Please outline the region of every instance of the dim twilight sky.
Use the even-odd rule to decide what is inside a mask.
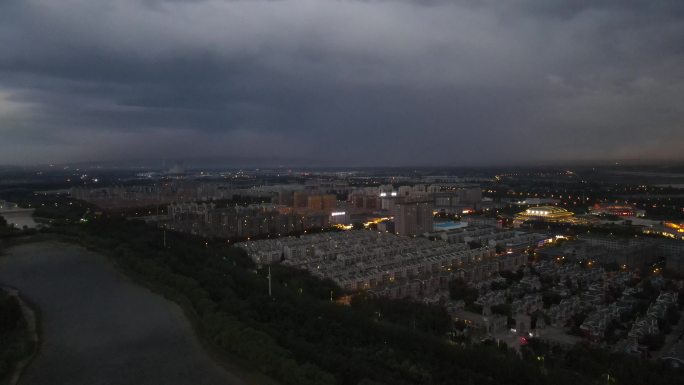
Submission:
[[[20,164],[214,157],[353,165],[468,165],[577,160],[624,159],[663,160],[684,159],[684,1],[472,0],[0,0],[0,164]]]

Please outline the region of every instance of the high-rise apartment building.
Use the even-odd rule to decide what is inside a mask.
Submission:
[[[395,203],[394,212],[395,232],[399,235],[413,236],[433,231],[433,206],[431,202],[427,201],[408,201]]]
[[[325,194],[321,195],[308,195],[307,206],[308,210],[313,211],[319,211],[330,212],[335,210],[337,206],[337,202],[336,195],[332,194]]]

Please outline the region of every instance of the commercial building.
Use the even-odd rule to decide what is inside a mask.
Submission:
[[[643,217],[645,214],[645,210],[640,210],[631,205],[623,204],[597,204],[589,208],[590,213],[597,215],[602,214],[606,214],[624,217]]]
[[[584,224],[590,223],[587,219],[575,216],[573,213],[561,207],[553,206],[537,206],[526,209],[526,210],[515,215],[514,220],[514,226],[519,226],[527,221],[535,221],[553,223]]]
[[[467,185],[433,185],[428,188],[434,200],[434,206],[436,211],[440,211],[448,213],[461,213],[465,211],[481,209],[482,199],[482,191],[479,186]]]
[[[523,212],[516,215],[516,219],[527,220],[559,221],[566,220],[573,217],[574,213],[559,207],[553,206],[536,206],[528,209]]]

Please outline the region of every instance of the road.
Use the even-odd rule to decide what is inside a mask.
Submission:
[[[40,352],[23,374],[20,384],[31,385],[55,385],[154,384],[177,385],[184,384],[211,385],[218,384],[241,385],[248,383],[215,363],[198,341],[189,322],[178,305],[133,283],[115,269],[105,257],[73,245],[52,242],[21,245],[7,251],[6,255],[0,256],[0,282],[16,288],[39,309],[42,334]]]

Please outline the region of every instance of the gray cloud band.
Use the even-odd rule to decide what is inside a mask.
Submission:
[[[6,0],[0,3],[0,158],[0,163],[28,163],[178,156],[227,156],[288,159],[319,159],[327,164],[478,164],[575,159],[680,157],[684,142],[684,50],[684,2],[609,1],[600,3],[532,0],[506,2],[440,1],[210,1]]]

